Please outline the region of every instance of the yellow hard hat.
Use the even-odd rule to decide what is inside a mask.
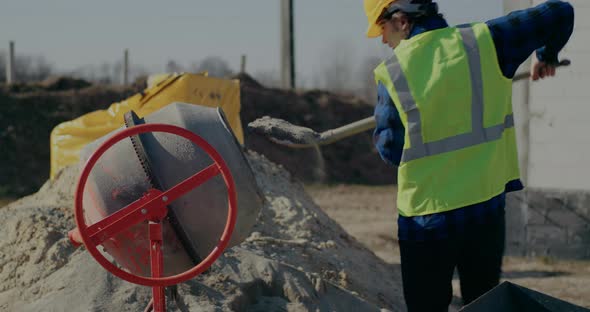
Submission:
[[[367,37],[371,38],[380,36],[382,33],[382,29],[377,23],[378,20],[384,9],[388,7],[389,5],[398,0],[364,0],[364,8],[368,21]]]

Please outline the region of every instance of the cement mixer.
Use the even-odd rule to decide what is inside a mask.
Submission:
[[[173,103],[141,119],[131,111],[125,114],[125,126],[90,144],[82,151],[81,160],[85,164],[81,172],[76,191],[75,206],[77,228],[68,234],[73,244],[83,244],[94,258],[111,273],[129,282],[153,287],[153,300],[150,305],[154,311],[165,311],[164,287],[178,284],[204,272],[221,254],[225,248],[238,244],[246,238],[257,219],[263,202],[252,171],[242,152],[241,147],[229,127],[221,109],[180,103]]]

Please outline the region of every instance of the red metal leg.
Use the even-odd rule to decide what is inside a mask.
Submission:
[[[156,278],[158,277],[162,277],[163,273],[163,255],[161,250],[162,240],[162,226],[160,222],[154,222],[150,221],[149,226],[150,245],[151,268],[152,277]],[[153,302],[153,312],[162,312],[166,311],[164,286],[152,286]]]

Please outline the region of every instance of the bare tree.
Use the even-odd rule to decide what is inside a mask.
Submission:
[[[22,81],[38,81],[46,78],[50,75],[51,71],[51,66],[45,61],[43,57],[38,57],[34,58],[30,56],[25,55],[15,56],[15,75],[17,80]]]
[[[101,84],[117,84],[122,83],[122,78],[123,62],[120,60],[112,63],[104,62],[99,65],[86,65],[79,67],[72,71],[67,73],[66,74],[74,77]],[[149,73],[143,66],[131,64],[130,67],[130,81],[132,81],[138,77],[143,76],[147,76]]]
[[[19,81],[24,82],[30,80],[28,79],[29,74],[32,70],[32,59],[30,56],[22,55],[16,55],[14,59],[14,75],[17,81]]]
[[[263,71],[258,71],[253,74],[253,78],[262,85],[268,87],[273,88],[277,88],[281,86],[281,81],[279,72],[276,70],[261,70]]]
[[[98,77],[96,73],[98,72],[95,66],[89,65],[84,65],[64,74],[71,76],[75,78],[83,79],[89,81],[98,81]]]
[[[42,56],[17,55],[15,58],[15,76],[17,81],[27,82],[28,81],[40,81],[50,76],[53,72],[53,66]],[[0,52],[0,80],[5,81],[6,79],[6,58],[7,56],[5,52]]]
[[[354,88],[353,86],[355,77],[353,67],[354,61],[353,49],[348,42],[334,42],[330,47],[330,48],[323,53],[324,57],[320,67],[321,73],[321,87],[334,92],[351,92]]]
[[[374,79],[374,70],[379,64],[382,60],[380,57],[373,55],[366,57],[360,64],[357,76],[359,80],[358,96],[362,98],[374,106],[376,104],[377,96],[377,88],[376,83]]]
[[[114,83],[118,83],[122,84],[123,82],[123,61],[121,60],[117,60],[112,66],[112,75],[111,75],[113,84]]]
[[[209,76],[216,77],[221,77],[221,78],[225,77],[230,76],[233,72],[226,61],[221,58],[217,56],[208,56],[201,61],[197,66],[193,65],[194,72],[204,72],[204,71],[208,72]]]
[[[0,81],[6,81],[6,54],[4,51],[0,51]]]
[[[166,72],[170,73],[177,72],[183,72],[183,70],[182,66],[175,61],[173,60],[169,60],[166,65]]]
[[[150,74],[149,70],[144,67],[145,66],[135,64],[131,64],[133,65],[130,65],[130,77],[132,81],[138,78],[139,77],[146,77]]]
[[[104,62],[104,63],[100,65],[98,81],[100,83],[106,84],[110,84],[113,82],[112,71],[112,66],[108,62]]]
[[[51,75],[53,74],[53,66],[42,56],[38,56],[34,58],[34,63],[35,63],[31,72],[30,73],[30,79],[33,80],[41,80],[45,79]]]

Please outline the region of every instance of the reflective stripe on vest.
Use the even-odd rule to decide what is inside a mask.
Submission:
[[[504,123],[485,128],[483,122],[484,108],[482,72],[480,61],[480,55],[477,40],[473,29],[469,26],[460,26],[459,31],[462,37],[468,60],[471,79],[472,93],[471,109],[472,115],[472,131],[431,142],[424,143],[423,139],[420,112],[410,91],[409,85],[395,53],[385,64],[399,97],[400,103],[407,116],[407,124],[410,143],[410,148],[403,151],[401,162],[406,162],[428,156],[440,154],[500,139],[505,129],[514,127],[513,114],[505,116]]]

